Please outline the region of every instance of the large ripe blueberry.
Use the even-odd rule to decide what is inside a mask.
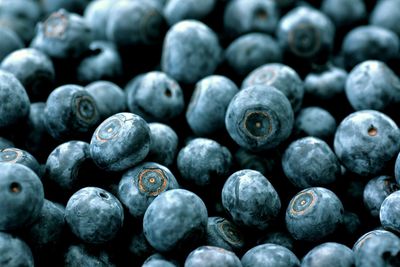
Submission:
[[[216,266],[233,267],[242,267],[241,261],[232,251],[226,250],[222,248],[211,246],[201,246],[190,253],[185,260],[184,267],[212,267]]]
[[[379,215],[382,226],[386,229],[396,232],[400,232],[400,191],[397,191],[390,194],[390,195],[385,198],[381,205]]]
[[[293,252],[286,248],[282,246],[273,244],[262,244],[254,247],[247,251],[244,255],[241,260],[243,267],[289,267],[300,266],[300,261]]]
[[[301,265],[303,267],[318,267],[322,266],[341,267],[353,267],[355,263],[355,259],[354,254],[352,250],[346,246],[341,244],[332,242],[323,243],[315,247],[306,254],[302,260]]]

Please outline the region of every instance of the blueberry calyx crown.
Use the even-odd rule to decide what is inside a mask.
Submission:
[[[0,162],[5,162],[14,163],[21,157],[22,153],[22,152],[16,149],[12,148],[8,148],[6,149],[0,150]]]
[[[291,51],[295,54],[299,56],[311,56],[315,54],[320,48],[321,44],[320,32],[312,24],[306,23],[302,23],[289,32],[289,44]]]
[[[121,129],[122,125],[121,121],[117,118],[112,118],[112,119],[104,121],[102,124],[99,128],[96,134],[96,139],[103,142],[108,141],[116,137]]]
[[[217,226],[220,231],[219,231],[223,238],[230,243],[235,245],[240,244],[242,243],[242,239],[240,233],[236,227],[231,223],[228,221],[224,219],[217,223]]]
[[[168,180],[164,173],[161,169],[157,168],[148,168],[141,170],[138,177],[138,184],[140,192],[141,192],[150,196],[157,196],[166,189],[168,181]]]
[[[291,201],[290,206],[290,213],[294,215],[302,215],[308,211],[310,211],[312,207],[316,204],[316,200],[317,198],[316,196],[313,192],[309,191],[307,192],[303,192],[299,194]]]
[[[47,20],[45,21],[43,26],[44,28],[44,34],[46,37],[53,38],[61,39],[64,38],[66,32],[68,27],[68,20],[66,16],[63,11],[58,11],[49,16]]]
[[[84,121],[85,122],[89,123],[94,119],[96,118],[97,109],[92,98],[89,96],[79,96],[74,99],[74,102],[77,113],[78,118]]]
[[[267,112],[258,110],[249,110],[251,111],[246,111],[243,122],[243,129],[245,130],[246,134],[254,138],[264,138],[268,136],[271,132],[272,130],[272,125],[270,116]]]

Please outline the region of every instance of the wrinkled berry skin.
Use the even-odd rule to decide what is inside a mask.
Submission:
[[[281,201],[273,185],[259,172],[251,170],[242,170],[236,172],[229,177],[225,183],[222,190],[222,204],[226,210],[231,215],[234,222],[241,226],[252,227],[261,230],[267,229],[271,221],[277,217],[281,207]]]
[[[193,20],[184,20],[172,26],[167,33],[164,42],[162,51],[161,66],[162,71],[166,73],[177,81],[188,84],[192,84],[209,75],[213,74],[221,60],[222,52],[217,36],[209,27],[201,22]]]
[[[382,203],[385,199],[388,196],[394,192],[400,189],[400,186],[396,182],[394,178],[390,176],[378,176],[378,177],[371,179],[366,185],[363,192],[363,200],[364,204],[367,208],[373,217],[379,217],[379,213]]]
[[[227,110],[225,120],[226,129],[233,140],[239,145],[248,150],[255,151],[261,151],[274,148],[288,138],[292,130],[294,122],[294,116],[292,108],[288,99],[284,94],[274,87],[265,85],[255,85],[243,89],[232,98]]]
[[[354,67],[350,73],[346,82],[345,90],[347,98],[354,109],[359,110],[371,109],[380,111],[384,111],[391,107],[394,108],[400,103],[400,80],[394,72],[383,62],[375,60],[367,60]]]
[[[79,189],[84,184],[88,182],[89,177],[86,177],[91,174],[82,172],[83,168],[84,167],[92,162],[89,151],[89,144],[82,141],[70,141],[59,145],[48,156],[45,167],[45,179],[54,185],[61,191],[70,193],[74,190]]]
[[[239,90],[238,88],[231,80],[224,76],[216,75],[211,75],[200,80],[195,86],[195,88],[186,111],[186,119],[190,127],[195,134],[199,136],[210,136],[224,129],[224,123],[226,111],[230,101]]]
[[[124,112],[126,109],[126,101],[124,91],[117,85],[111,82],[107,81],[97,81],[87,85],[85,88],[95,101],[99,112],[100,117],[104,120],[113,115],[120,112]]]
[[[14,75],[5,71],[0,71],[0,130],[10,129],[14,126],[26,119],[29,115],[30,107],[30,101],[27,94],[25,89],[22,85]]]
[[[149,1],[142,2],[132,1],[117,1],[109,11],[106,27],[106,35],[108,40],[114,42],[119,47],[128,47],[138,45],[151,45],[159,43],[164,35],[165,31],[165,25],[166,23],[160,9]]]
[[[263,64],[281,62],[282,60],[282,53],[279,45],[276,40],[267,34],[257,33],[250,33],[241,36],[233,41],[227,48],[225,52],[225,59],[230,68],[237,74],[242,77]]]
[[[229,150],[215,141],[210,139],[202,138],[195,138],[179,151],[177,158],[177,166],[182,178],[186,180],[190,183],[199,186],[205,186],[221,182],[220,180],[225,178],[229,171],[232,164],[232,156]]]
[[[1,63],[0,68],[13,74],[19,80],[26,90],[31,101],[34,102],[47,99],[48,94],[54,89],[53,86],[55,79],[55,72],[53,64],[49,57],[41,51],[31,48],[27,48],[23,49],[17,50],[7,56]]]
[[[19,266],[28,267],[34,267],[34,259],[31,251],[29,247],[25,242],[18,238],[14,237],[11,235],[6,233],[0,232],[0,263],[2,267],[21,267]]]
[[[205,237],[207,225],[207,209],[203,201],[196,194],[184,189],[173,189],[160,194],[149,206],[145,213],[143,221],[143,227],[146,238],[152,247],[161,252],[166,252],[174,250],[185,250],[194,246]]]
[[[241,88],[244,89],[244,88],[256,85],[265,85],[272,86],[279,90],[287,97],[291,104],[293,111],[296,112],[300,109],[303,100],[304,92],[304,83],[294,69],[290,67],[283,64],[277,63],[269,63],[271,64],[266,64],[252,71],[243,81]]]
[[[130,214],[135,218],[142,218],[146,210],[152,201],[161,193],[171,189],[177,189],[179,186],[174,176],[169,169],[159,164],[152,162],[145,162],[125,172],[120,180],[118,188],[118,197],[124,206],[128,208]]]
[[[264,245],[259,245],[247,251],[243,256],[241,260],[243,267],[277,267],[300,266],[300,261],[293,252],[282,246],[273,244],[262,244]]]
[[[370,25],[362,26],[354,28],[345,36],[342,46],[342,52],[345,58],[345,63],[348,69],[364,61],[371,59],[379,60],[385,62],[395,57],[398,52],[400,45],[399,37],[394,32],[378,26]]]
[[[326,142],[318,138],[312,137],[305,137],[292,142],[285,151],[282,157],[282,164],[283,170],[286,176],[294,186],[304,189],[304,188],[316,186],[325,186],[333,183],[341,176],[341,169],[339,161],[334,153]]]
[[[40,213],[37,220],[31,225],[29,227],[26,234],[28,242],[32,247],[36,251],[40,251],[46,249],[51,249],[60,243],[64,230],[65,223],[64,214],[65,209],[61,206],[54,203],[48,200],[44,200],[44,204]]]
[[[21,49],[24,47],[23,43],[19,36],[12,30],[7,28],[1,28],[0,31],[0,38],[2,41],[0,44],[0,61],[1,61],[9,54],[16,50]]]
[[[323,71],[316,73],[312,72],[307,75],[304,81],[305,93],[308,95],[320,100],[329,100],[343,93],[345,89],[345,86],[348,75],[346,71],[342,69],[334,67],[331,67]]]
[[[209,217],[208,220],[207,233],[206,244],[209,246],[213,246],[223,248],[235,252],[240,252],[243,248],[245,244],[244,235],[237,226],[228,220],[224,218],[220,217]]]
[[[96,251],[82,244],[78,245],[72,245],[68,247],[65,253],[64,258],[64,267],[78,267],[82,266],[93,267],[115,267],[115,265],[110,261],[110,257],[106,251],[100,249],[100,251]]]
[[[85,84],[96,81],[101,80],[113,80],[117,79],[121,76],[122,72],[122,61],[120,56],[116,48],[113,43],[102,41],[92,41],[89,46],[88,56],[87,56],[82,59],[77,67],[77,79],[80,83]]]
[[[355,259],[354,254],[352,250],[346,246],[338,243],[329,242],[327,243],[323,243],[315,247],[307,253],[304,257],[301,262],[301,267],[317,267],[321,266],[344,267],[350,267],[355,266]]]
[[[63,9],[53,13],[43,22],[39,24],[36,34],[31,43],[31,47],[35,48],[43,52],[52,58],[63,59],[74,58],[78,58],[84,54],[88,49],[89,45],[92,40],[91,30],[83,18],[77,14],[71,13]]]
[[[384,168],[389,161],[396,156],[400,148],[400,130],[392,119],[386,115],[380,112],[372,110],[365,110],[352,113],[345,118],[339,125],[335,134],[334,143],[334,150],[341,163],[350,171],[362,176],[369,176],[378,175]]]
[[[374,230],[365,234],[357,240],[353,247],[355,258],[355,266],[371,267],[378,266],[398,266],[398,257],[400,250],[400,239],[394,234],[388,231],[382,230]]]
[[[127,104],[128,108],[131,112],[140,116],[144,119],[149,122],[155,121],[160,122],[167,122],[179,116],[184,111],[184,98],[182,90],[178,83],[166,74],[158,71],[153,71],[145,74],[137,81],[133,80],[133,82],[128,85],[125,90]]]
[[[0,149],[0,162],[15,163],[21,164],[29,168],[33,171],[34,171],[39,178],[41,175],[41,168],[38,162],[35,157],[32,156],[29,152],[16,148],[7,148],[5,149]]]
[[[95,244],[102,244],[107,242],[114,238],[122,226],[124,217],[123,207],[117,198],[103,189],[95,187],[85,187],[74,193],[68,201],[65,211],[65,219],[73,234],[86,243]]]
[[[172,25],[180,21],[188,19],[202,20],[204,18],[213,11],[217,1],[215,0],[205,0],[201,1],[193,0],[187,0],[183,1],[177,0],[169,0],[165,5],[163,10],[163,14],[165,18],[169,25]]]
[[[234,1],[229,1],[224,12],[224,29],[226,33],[232,37],[236,37],[251,32],[260,32],[272,34],[276,28],[279,20],[279,11],[274,1],[254,0],[232,0]]]
[[[311,136],[322,139],[325,141],[331,141],[336,131],[337,126],[335,118],[326,110],[322,108],[318,107],[307,107],[300,110],[296,117],[293,131],[296,135],[303,136]]]
[[[222,248],[210,246],[201,246],[190,253],[185,260],[184,267],[215,267],[219,266],[234,267],[242,267],[241,261],[232,251],[226,250]]]
[[[90,153],[95,164],[100,168],[109,171],[122,171],[134,166],[144,159],[148,154],[150,146],[150,130],[145,120],[138,116],[132,113],[119,113],[110,117],[98,126],[93,135],[90,144]]]
[[[87,136],[99,122],[100,118],[95,101],[89,93],[81,86],[70,84],[57,87],[49,96],[46,102],[46,106],[44,112],[45,125],[48,132],[55,140],[65,141],[73,139],[80,139]]]
[[[344,211],[342,203],[336,195],[330,190],[320,187],[313,187],[302,190],[294,196],[290,202],[286,211],[286,227],[295,240],[310,241],[317,241],[334,232],[338,226],[342,221]]]
[[[400,231],[400,192],[398,191],[391,193],[390,195],[386,197],[381,206],[379,215],[382,226],[386,229],[389,230],[399,233]]]
[[[158,163],[167,167],[171,166],[175,162],[175,158],[178,152],[178,144],[179,140],[177,135],[175,131],[169,126],[165,124],[159,123],[149,123],[148,125],[150,129],[150,148],[146,160]]]
[[[302,7],[298,7],[293,9],[283,16],[279,23],[276,34],[281,47],[287,55],[312,62],[318,62],[326,60],[333,46],[335,27],[331,20],[323,13],[316,9],[304,6]]]
[[[44,192],[42,183],[36,174],[29,168],[20,164],[6,163],[0,163],[1,172],[0,173],[0,214],[3,214],[0,218],[0,231],[8,231],[15,230],[28,225],[37,219],[41,211],[44,200]]]

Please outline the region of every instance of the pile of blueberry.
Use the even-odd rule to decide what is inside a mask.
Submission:
[[[400,0],[50,0],[0,0],[0,267],[62,266],[75,267],[179,267],[363,267],[400,266],[400,68]]]

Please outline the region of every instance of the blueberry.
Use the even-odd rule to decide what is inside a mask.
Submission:
[[[259,85],[265,85],[272,86],[279,90],[287,97],[291,104],[293,111],[296,112],[300,109],[303,100],[304,90],[304,83],[294,69],[290,67],[283,64],[277,63],[272,63],[270,64],[266,64],[252,71],[243,81],[241,88],[245,88],[250,86]]]
[[[89,3],[92,0],[41,0],[41,4],[43,8],[43,11],[47,14],[54,12],[62,8],[67,10],[71,12],[75,12],[76,13],[81,14],[85,8]]]
[[[360,237],[354,245],[353,249],[355,257],[355,266],[371,267],[376,266],[399,266],[400,240],[395,234],[384,230],[374,230],[367,233]]]
[[[53,138],[61,141],[65,141],[73,139],[79,139],[88,135],[99,122],[100,118],[97,106],[92,96],[80,86],[71,84],[67,84],[56,88],[49,96],[46,102],[46,106],[44,112],[46,129]]]
[[[29,116],[29,112],[30,102],[27,94],[24,87],[22,85],[14,75],[10,73],[4,71],[0,71],[0,103],[1,101],[0,110],[0,130],[4,130],[11,129],[15,126],[22,122]]]
[[[142,227],[137,227],[140,229],[135,229],[135,231],[129,236],[128,241],[128,247],[129,255],[134,259],[132,260],[138,261],[138,259],[144,259],[150,256],[154,251],[154,250],[147,241],[147,240],[143,232],[143,231]]]
[[[65,225],[64,214],[65,208],[48,200],[44,200],[44,203],[41,211],[38,217],[33,224],[28,227],[26,231],[26,237],[29,243],[35,251],[45,251],[45,249],[54,249],[54,245],[55,246],[59,245],[62,240]]]
[[[269,232],[265,235],[258,239],[257,244],[267,244],[269,243],[279,245],[284,247],[292,251],[294,247],[294,240],[290,235],[289,233],[280,231],[272,231],[274,232]]]
[[[342,94],[345,90],[345,86],[348,76],[346,71],[340,68],[335,67],[331,67],[319,72],[312,72],[307,75],[304,82],[305,89],[305,93],[310,97],[320,100],[330,100],[337,96]]]
[[[0,173],[1,192],[0,197],[0,214],[3,214],[0,218],[0,231],[9,231],[24,227],[35,221],[40,214],[44,200],[44,192],[42,183],[36,174],[29,168],[20,164],[4,163],[0,163],[1,172]]]
[[[396,191],[400,189],[399,185],[398,185],[393,177],[383,175],[385,176],[379,176],[370,180],[367,184],[364,189],[363,196],[363,201],[368,210],[373,217],[378,217],[382,202],[384,201],[387,196]]]
[[[274,87],[265,85],[255,85],[243,89],[233,97],[226,112],[225,123],[228,133],[235,142],[245,149],[253,151],[262,151],[276,147],[288,138],[292,130],[294,120],[294,116],[292,108],[288,99],[284,94]]]
[[[355,112],[347,116],[339,125],[335,134],[334,143],[334,151],[343,165],[350,171],[362,176],[370,176],[379,174],[385,167],[390,160],[396,156],[400,148],[400,131],[394,121],[386,115],[380,112],[372,110],[365,110]]]
[[[89,46],[89,51],[87,52],[87,56],[82,59],[77,67],[77,80],[81,83],[85,84],[96,81],[101,80],[116,80],[121,76],[122,72],[122,63],[121,58],[116,48],[113,43],[102,41],[92,41]]]
[[[93,40],[107,40],[106,31],[107,23],[109,14],[112,7],[115,2],[112,0],[99,0],[97,1],[91,1],[87,6],[84,11],[84,18],[86,22],[92,30]]]
[[[14,146],[13,142],[3,137],[0,137],[0,149],[13,148]]]
[[[207,233],[206,244],[209,246],[213,246],[218,247],[235,252],[239,252],[243,249],[245,244],[244,235],[240,229],[234,224],[228,220],[222,217],[209,217],[208,220]]]
[[[225,183],[222,190],[222,204],[231,216],[234,222],[241,226],[252,227],[264,231],[277,216],[281,208],[281,201],[275,189],[268,179],[258,172],[253,170],[242,170],[236,172],[229,177]]]
[[[98,126],[93,135],[90,144],[90,153],[96,165],[102,169],[109,171],[122,171],[134,166],[143,160],[148,154],[150,146],[150,130],[148,125],[140,116],[130,113],[118,113],[108,118]]]
[[[47,182],[53,184],[61,192],[66,192],[68,195],[79,188],[83,185],[88,183],[89,169],[88,167],[92,161],[89,151],[89,144],[82,141],[70,141],[59,145],[50,153],[47,159],[45,169],[45,178]]]
[[[19,80],[26,90],[31,101],[34,102],[47,99],[48,95],[52,91],[55,78],[55,72],[53,64],[49,57],[40,51],[32,48],[26,48],[17,50],[7,56],[1,63],[0,68],[15,75],[15,77]]]
[[[380,219],[382,226],[386,229],[391,230],[395,232],[400,232],[400,210],[399,206],[400,196],[400,192],[398,192],[398,186],[397,184],[395,185],[396,191],[387,196],[382,203],[379,214]]]
[[[145,162],[125,172],[120,180],[118,188],[118,197],[124,206],[128,208],[130,214],[135,218],[142,218],[146,210],[152,201],[160,194],[168,190],[180,188],[174,176],[169,169],[159,164],[152,162]]]
[[[98,109],[99,114],[102,119],[105,119],[117,113],[126,111],[126,103],[125,95],[122,89],[117,85],[111,82],[107,81],[97,81],[89,84],[85,88],[95,101]]]
[[[363,0],[355,0],[351,1],[343,0],[323,0],[321,6],[321,11],[327,15],[332,21],[338,29],[347,27],[355,25],[363,21],[367,16],[367,12],[365,4]]]
[[[345,91],[348,99],[352,107],[356,110],[375,109],[373,110],[384,111],[396,107],[400,102],[400,78],[383,62],[375,60],[367,60],[354,67],[350,73],[346,82]]]
[[[41,175],[41,168],[38,162],[35,157],[30,154],[29,152],[16,148],[7,148],[5,149],[0,149],[0,162],[14,163],[21,164],[29,168],[33,171],[40,177]]]
[[[215,267],[219,266],[234,267],[242,267],[241,261],[232,251],[226,250],[222,248],[210,246],[201,246],[190,253],[186,259],[184,265],[186,267]]]
[[[399,154],[397,156],[395,163],[394,173],[395,177],[397,183],[400,184],[400,151]]]
[[[202,138],[195,138],[179,151],[177,158],[177,166],[182,178],[192,184],[199,186],[206,186],[217,183],[221,184],[221,179],[224,179],[229,172],[232,162],[232,156],[229,150],[215,141],[210,139]]]
[[[343,215],[343,205],[337,196],[330,190],[320,187],[311,187],[301,191],[294,196],[290,202],[286,211],[286,226],[289,232],[296,240],[309,241],[317,241],[334,232],[342,221]]]
[[[90,267],[115,267],[115,266],[110,259],[110,257],[106,251],[102,250],[94,250],[81,244],[79,245],[73,245],[69,246],[64,256],[64,267],[79,267],[83,266]]]
[[[243,77],[256,68],[264,64],[270,63],[281,62],[282,58],[282,55],[280,47],[276,40],[267,34],[257,33],[249,33],[239,37],[228,46],[225,52],[225,59],[230,68],[237,74]]]
[[[170,26],[178,22],[183,20],[190,19],[200,20],[204,18],[212,12],[216,4],[217,0],[203,0],[205,1],[187,0],[183,1],[177,0],[170,0],[165,4],[163,12],[164,16]]]
[[[192,84],[209,75],[213,74],[221,60],[222,52],[217,36],[209,27],[201,22],[193,20],[184,20],[172,26],[167,33],[164,41],[161,62],[161,69],[175,80],[183,83]]]
[[[67,11],[62,9],[53,13],[43,22],[39,24],[36,34],[31,43],[31,47],[35,48],[43,52],[52,58],[62,59],[73,58],[78,58],[84,54],[88,49],[92,38],[90,28],[82,17],[76,14]]]
[[[143,221],[143,227],[146,238],[153,248],[161,252],[166,252],[174,250],[184,250],[194,246],[205,237],[207,225],[207,208],[201,199],[193,193],[184,189],[172,189],[160,194],[149,206],[145,213]]]
[[[166,122],[179,116],[184,111],[184,99],[182,89],[176,81],[163,72],[156,71],[152,71],[141,76],[140,80],[134,80],[128,84],[125,90],[128,108],[131,112],[141,116],[147,121],[151,121]]]
[[[304,188],[316,186],[325,186],[330,185],[336,181],[341,175],[341,170],[339,160],[326,142],[318,138],[312,137],[305,137],[292,142],[285,151],[282,157],[282,166],[285,174],[292,184],[299,188]]]
[[[378,26],[368,25],[357,27],[348,32],[343,41],[342,48],[342,52],[345,58],[346,67],[351,68],[364,61],[371,59],[379,60],[385,62],[395,57],[398,52],[400,45],[399,37],[391,31]]]
[[[264,245],[259,245],[247,251],[244,255],[241,260],[243,267],[293,267],[300,266],[300,261],[293,252],[282,246],[273,244],[262,244]]]
[[[315,247],[307,253],[304,257],[301,262],[301,266],[308,267],[330,266],[335,267],[353,267],[355,262],[354,254],[352,250],[346,246],[338,243],[329,242],[327,243],[323,243]]]
[[[164,34],[165,26],[166,23],[161,10],[155,5],[148,1],[143,2],[133,1],[117,1],[109,11],[106,27],[106,33],[107,39],[115,43],[118,47],[122,47],[138,45],[150,45],[159,43]]]
[[[272,34],[277,26],[279,18],[279,11],[274,1],[254,0],[234,0],[228,2],[224,12],[223,23],[224,21],[224,29],[227,35],[235,37],[251,32],[262,32]]]
[[[395,0],[385,0],[383,1],[378,1],[374,7],[370,15],[369,20],[370,24],[378,26],[383,27],[392,31],[400,37],[400,27],[397,22],[399,11],[400,13],[400,5],[399,1]]]
[[[280,21],[276,31],[277,38],[284,52],[289,56],[295,57],[300,59],[318,63],[323,62],[327,59],[333,47],[335,27],[331,20],[323,13],[316,9],[309,7],[298,7],[293,9],[283,16]]]
[[[9,54],[16,50],[21,49],[24,47],[23,43],[19,36],[12,30],[5,27],[0,27],[0,38],[2,41],[0,45],[0,61],[1,61]]]
[[[18,267],[22,266],[27,267],[34,267],[34,259],[31,251],[29,247],[25,242],[20,239],[9,234],[0,232],[0,265],[4,267]]]
[[[175,131],[169,126],[165,124],[159,123],[149,123],[150,133],[151,139],[149,152],[146,158],[147,161],[152,161],[164,165],[168,167],[172,165],[175,161],[176,156],[178,151],[178,144],[179,140],[177,135]]]
[[[160,254],[153,254],[145,260],[142,266],[143,267],[178,267],[178,265],[168,260],[163,256]]]
[[[337,124],[335,118],[326,110],[322,108],[318,107],[308,107],[300,110],[295,120],[294,128],[293,132],[300,136],[311,136],[322,139],[326,141],[331,141],[336,131]]]
[[[280,168],[281,156],[278,151],[271,151],[267,154],[259,154],[247,151],[247,150],[240,148],[235,154],[234,156],[239,169],[250,169],[255,170],[266,176],[270,175],[276,171]]]
[[[210,136],[224,130],[224,123],[226,111],[230,101],[238,91],[237,87],[228,77],[217,75],[213,75],[201,79],[196,85],[188,106],[186,112],[186,119],[192,131],[199,136]]]
[[[100,188],[94,187],[85,187],[74,193],[68,201],[65,212],[65,219],[73,234],[86,243],[95,244],[103,244],[113,239],[121,228],[123,224],[124,216],[123,208],[118,199],[108,192]]]

